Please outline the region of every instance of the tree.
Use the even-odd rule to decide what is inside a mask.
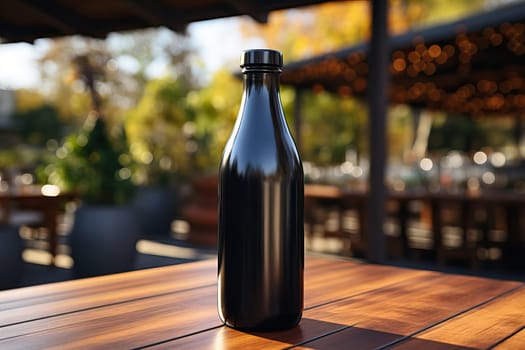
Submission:
[[[232,130],[239,107],[242,90],[240,81],[225,70],[218,70],[208,85],[200,89],[191,88],[189,83],[180,77],[177,79],[169,77],[150,81],[147,85],[143,96],[137,106],[130,111],[126,123],[126,128],[131,146],[131,152],[139,164],[136,182],[153,184],[168,183],[175,180],[184,181],[196,174],[216,171],[223,148]]]
[[[366,125],[364,122],[366,118],[365,110],[359,101],[345,97],[341,98],[327,93],[318,93],[305,96],[303,108],[303,115],[302,154],[304,159],[325,165],[345,162],[345,152],[351,148],[361,154],[367,150],[367,146],[360,134],[366,133]]]
[[[196,154],[196,161],[199,167],[204,170],[211,170],[216,171],[222,154],[222,151],[232,131],[240,106],[242,94],[242,84],[241,80],[235,77],[228,71],[223,69],[216,72],[213,76],[209,84],[200,90],[192,92],[189,97],[189,102],[195,112],[194,127],[195,131],[194,136],[200,150]]]
[[[40,60],[42,68],[44,85],[48,97],[55,102],[63,117],[76,122],[77,127],[85,126],[84,120],[93,115],[103,119],[104,128],[108,128],[109,138],[116,140],[122,137],[122,126],[129,115],[132,120],[130,129],[135,141],[140,134],[141,142],[134,142],[133,149],[141,155],[146,145],[155,147],[150,154],[156,158],[149,172],[158,176],[171,170],[171,158],[164,157],[161,150],[172,148],[171,154],[184,154],[184,143],[179,148],[176,143],[181,137],[173,129],[179,130],[188,115],[186,110],[171,102],[180,103],[192,84],[192,70],[190,64],[191,51],[185,35],[176,34],[166,29],[153,29],[124,34],[113,34],[105,40],[99,40],[80,37],[63,38],[50,41],[50,48]],[[156,62],[158,67],[160,57],[166,69],[161,73],[167,78],[154,80],[148,83],[151,74],[149,72],[152,62]],[[169,101],[164,110],[159,105],[160,101]],[[140,160],[147,159],[143,154]],[[140,98],[139,106],[135,106]]]
[[[160,74],[173,77],[183,76],[184,80],[191,81],[192,72],[191,65],[191,50],[186,35],[177,34],[166,29],[151,29],[123,34],[113,34],[104,40],[75,36],[49,40],[50,46],[46,53],[40,58],[43,84],[43,90],[47,97],[55,103],[62,116],[77,121],[80,126],[92,107],[89,86],[85,82],[85,76],[77,63],[84,61],[92,70],[96,82],[94,88],[99,96],[102,108],[101,112],[111,128],[123,122],[126,112],[134,106],[143,93],[145,85],[151,77],[148,73],[153,62],[164,66],[165,70]]]
[[[241,32],[246,39],[257,37],[262,38],[267,46],[282,50],[289,61],[328,52],[360,42],[367,40],[370,36],[370,1],[345,1],[343,2],[330,2],[304,8],[271,12],[267,24],[262,25],[248,19],[242,19],[241,24]],[[483,8],[491,0],[470,0],[454,1],[432,0],[390,0],[389,7],[389,30],[392,35],[402,33],[414,27],[432,25],[443,21],[452,20]]]
[[[189,92],[189,86],[181,79],[167,78],[152,80],[147,84],[143,95],[136,107],[129,111],[125,125],[129,140],[132,154],[139,164],[135,180],[140,183],[155,184],[168,184],[174,176],[188,175],[190,168],[190,153],[187,146],[188,136],[183,127],[193,119],[193,111],[188,107],[187,96]]]
[[[343,2],[327,3],[306,8],[272,12],[267,24],[261,25],[246,19],[241,21],[241,32],[245,38],[261,37],[267,46],[281,50],[288,62],[305,57],[335,50],[351,43],[355,43],[368,37],[370,24],[369,16],[362,13],[368,13],[369,1],[352,1],[350,2]]]

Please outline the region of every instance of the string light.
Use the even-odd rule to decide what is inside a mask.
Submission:
[[[391,101],[398,103],[416,103],[427,107],[477,115],[488,113],[522,113],[525,105],[525,78],[523,74],[523,59],[517,58],[525,54],[525,23],[504,23],[496,27],[489,26],[476,33],[465,33],[465,27],[460,29],[453,42],[445,41],[426,43],[422,36],[414,38],[412,48],[397,49],[391,53],[390,70],[393,77],[390,94]],[[332,91],[344,96],[362,95],[366,92],[369,69],[365,50],[350,52],[342,59],[332,55],[321,61],[308,64],[293,71],[283,71],[283,84],[289,83],[301,86],[311,86],[313,92]],[[508,63],[496,73],[492,72],[487,60],[488,50],[494,50],[493,55],[501,55]],[[480,72],[479,67],[486,67]]]

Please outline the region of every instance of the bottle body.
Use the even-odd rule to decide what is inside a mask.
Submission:
[[[235,328],[257,330],[272,330],[290,328],[297,324],[301,318],[303,307],[304,236],[303,225],[303,193],[304,189],[302,164],[293,140],[286,125],[279,96],[278,72],[245,72],[243,100],[234,130],[225,150],[221,164],[219,179],[218,309],[221,319],[228,325]]]

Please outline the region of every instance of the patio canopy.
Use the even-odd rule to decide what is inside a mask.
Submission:
[[[513,5],[487,11],[481,14],[426,29],[411,31],[406,34],[390,37],[390,78],[389,100],[394,103],[398,103],[471,115],[500,114],[525,115],[525,2],[520,2]],[[282,83],[313,90],[326,90],[343,95],[364,96],[367,91],[369,64],[369,43],[363,43],[358,45],[312,58],[288,64],[285,68],[281,79]]]
[[[38,38],[63,36],[76,34],[102,38],[111,32],[161,26],[165,26],[176,31],[181,31],[191,22],[232,16],[249,15],[258,22],[265,23],[269,12],[277,10],[321,3],[327,1],[317,0],[194,0],[190,1],[170,0],[155,1],[139,0],[97,0],[85,1],[63,0],[1,0],[0,5],[0,37],[7,42],[13,42],[22,41],[31,42]]]

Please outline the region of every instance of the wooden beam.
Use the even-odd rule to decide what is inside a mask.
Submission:
[[[366,225],[368,258],[371,263],[383,263],[386,259],[386,247],[383,226],[385,218],[386,188],[385,184],[386,150],[387,141],[386,126],[388,79],[389,49],[389,41],[387,25],[387,0],[372,0],[372,33],[369,60],[368,106],[369,114],[369,145],[370,159],[369,182],[369,194],[367,200],[367,218]]]
[[[525,115],[522,111],[522,113],[517,113],[514,118],[515,118],[514,133],[515,142],[518,149],[518,153],[522,160],[525,159],[525,153],[522,147],[524,147],[525,145]]]
[[[62,6],[58,3],[52,0],[41,1],[39,0],[17,0],[20,2],[49,18],[63,33],[61,34],[70,35],[81,32],[88,31],[90,27],[96,25],[85,20],[85,19],[69,9]]]
[[[153,26],[164,26],[177,32],[184,32],[188,23],[180,16],[176,15],[174,9],[166,6],[157,1],[131,0],[127,0],[126,3],[127,7],[131,10],[138,16],[143,19],[149,24]]]
[[[228,0],[227,3],[231,5],[235,10],[242,14],[248,15],[249,16],[259,23],[266,24],[268,21],[268,12],[262,12],[252,5],[249,1],[241,0]]]
[[[25,27],[21,27],[10,24],[0,23],[0,38],[5,38],[5,41],[0,41],[1,43],[18,42],[23,42],[32,43],[36,38],[43,37],[53,37],[63,35],[63,33],[60,29],[56,28],[48,27],[35,27],[29,28]],[[38,36],[35,34],[38,33]]]

